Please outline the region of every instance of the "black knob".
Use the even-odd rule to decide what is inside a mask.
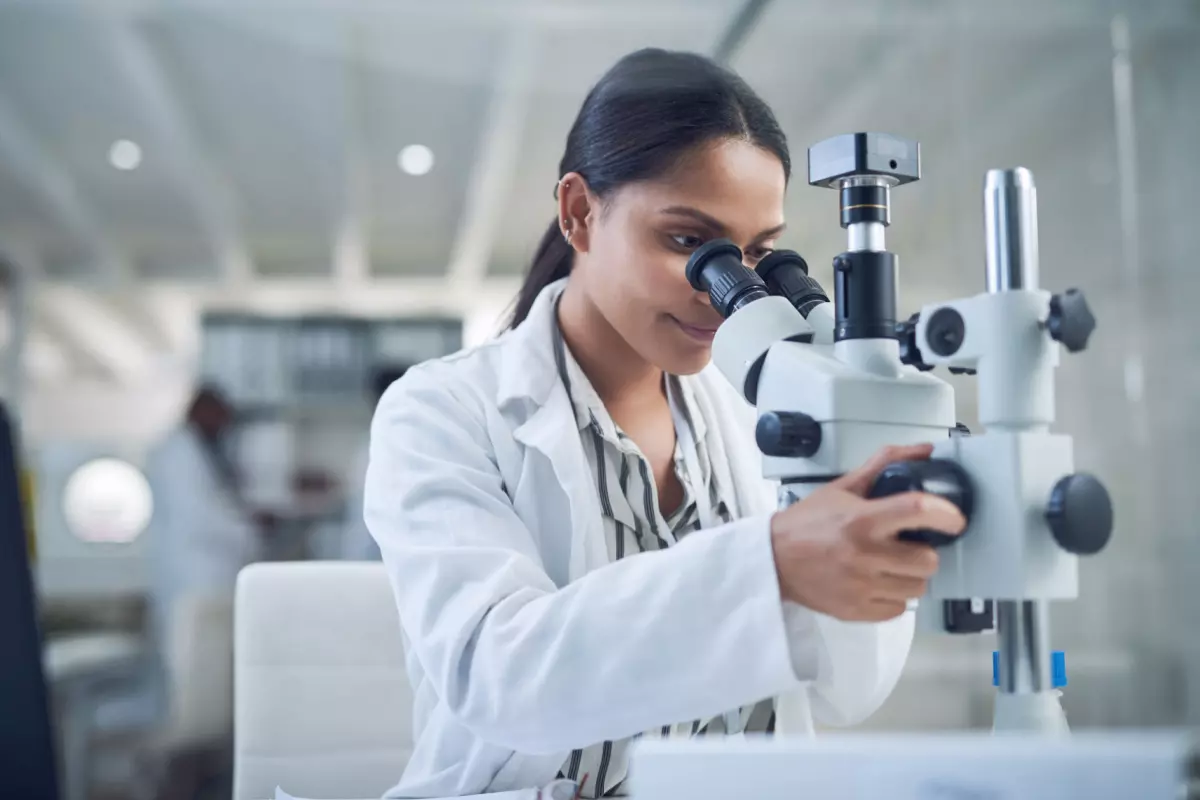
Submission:
[[[1096,326],[1096,320],[1089,308],[1083,293],[1077,289],[1069,289],[1061,294],[1053,295],[1050,300],[1049,314],[1046,325],[1051,337],[1062,344],[1071,352],[1078,352],[1084,349],[1091,334]]]
[[[958,463],[948,459],[931,459],[923,461],[908,461],[889,464],[878,476],[868,493],[870,499],[913,491],[929,493],[943,498],[954,504],[969,521],[973,507],[973,491],[970,478]],[[960,537],[929,529],[904,530],[898,535],[901,540],[922,543],[938,548],[952,543]]]
[[[936,355],[948,357],[957,352],[961,347],[965,338],[965,321],[959,312],[953,308],[943,307],[933,312],[926,326],[926,339],[929,346]]]
[[[951,430],[951,437],[959,437],[970,436],[971,432],[969,428],[965,423],[957,422],[955,428]]]
[[[759,417],[756,427],[756,441],[760,449],[766,456],[808,458],[814,455],[820,448],[822,437],[820,424],[808,415],[798,412],[780,411],[782,412],[766,412]]]
[[[934,366],[924,363],[919,349],[916,342],[916,325],[920,314],[913,314],[908,320],[897,324],[895,328],[896,334],[899,344],[899,356],[902,363],[912,366],[921,371],[927,371],[932,370]]]
[[[1079,555],[1089,555],[1097,553],[1105,547],[1111,537],[1113,527],[1114,515],[1110,496],[1101,482],[1091,474],[1077,473],[1061,478],[1051,491],[1045,512],[1045,516],[1055,540],[1066,551]]]

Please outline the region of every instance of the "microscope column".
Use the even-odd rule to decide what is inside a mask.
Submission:
[[[877,175],[857,175],[840,179],[840,221],[847,234],[847,251],[834,259],[835,281],[835,326],[833,354],[837,361],[849,366],[858,374],[872,376],[882,383],[899,379],[905,369],[899,358],[899,343],[895,336],[896,318],[896,259],[886,249],[885,228],[890,222],[890,189],[896,179]],[[810,696],[807,688],[777,697],[775,733],[780,736],[807,736],[813,733]],[[804,498],[824,483],[790,483],[780,485],[780,508]],[[897,433],[896,426],[879,425],[877,436],[888,437]],[[903,438],[891,439],[883,438],[878,444],[902,442]],[[902,430],[901,435],[914,435],[910,430]]]
[[[1053,688],[1049,634],[1049,605],[1047,600],[1003,599],[997,601],[997,641],[999,653],[999,691],[996,699],[993,730],[1051,733],[1065,733],[1068,727],[1059,700],[1059,692]],[[1030,171],[1022,169],[988,171],[985,189],[985,230],[988,293],[1038,290],[1038,260],[1036,191]],[[1023,404],[1004,397],[1025,381],[1008,381],[997,375],[998,382],[981,386],[981,413],[986,406],[992,412],[984,422],[992,430],[1031,431],[1045,428],[1017,410]],[[1053,369],[1033,362],[1024,366],[1026,370]],[[1027,374],[1034,386],[1044,382]],[[1006,419],[1008,408],[1017,413]]]

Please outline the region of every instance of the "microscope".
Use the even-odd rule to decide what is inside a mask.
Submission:
[[[792,251],[775,251],[753,269],[744,266],[739,248],[727,239],[708,242],[694,253],[687,266],[688,281],[726,318],[714,339],[713,358],[720,371],[758,411],[756,434],[765,476],[779,481],[780,508],[798,501],[829,481],[859,466],[883,446],[934,442],[930,460],[889,464],[869,492],[873,498],[914,490],[943,496],[960,507],[969,524],[959,538],[925,530],[904,531],[900,537],[939,548],[940,567],[917,606],[917,629],[959,634],[997,630],[998,658],[994,731],[1066,732],[1049,646],[1048,603],[1078,596],[1078,556],[1099,553],[1111,536],[1114,512],[1107,491],[1095,477],[1074,471],[1072,438],[1049,430],[1054,420],[1054,373],[1062,346],[1072,353],[1083,350],[1096,323],[1081,292],[1073,289],[1055,295],[1038,287],[1037,199],[1033,177],[1027,169],[989,170],[985,178],[986,293],[926,306],[905,321],[896,318],[897,256],[884,248],[892,189],[920,179],[920,148],[916,142],[881,133],[856,133],[829,138],[808,149],[809,184],[839,190],[841,225],[848,234],[848,250],[834,258],[834,303],[808,274],[806,261]],[[938,366],[978,377],[980,434],[974,435],[956,421],[953,388],[930,372]],[[788,734],[793,700],[779,698],[776,730]]]

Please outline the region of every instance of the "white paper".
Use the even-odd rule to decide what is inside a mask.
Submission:
[[[446,798],[442,800],[573,800],[576,794],[576,784],[569,780],[555,780],[541,789],[528,789],[486,794]],[[291,795],[278,786],[275,792],[274,800],[305,800]]]

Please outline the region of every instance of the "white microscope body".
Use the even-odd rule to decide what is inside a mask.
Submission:
[[[780,481],[780,506],[786,506],[861,464],[883,446],[934,442],[932,460],[890,465],[875,483],[872,497],[914,489],[939,494],[956,503],[970,520],[966,532],[956,539],[930,531],[909,531],[900,536],[940,548],[940,567],[918,607],[918,627],[956,634],[998,629],[999,687],[993,729],[1065,733],[1066,724],[1051,677],[1047,603],[1078,596],[1077,555],[1099,552],[1112,532],[1112,508],[1103,486],[1089,475],[1074,473],[1071,437],[1048,431],[1054,420],[1053,374],[1061,342],[1073,351],[1082,349],[1095,323],[1079,292],[1052,296],[1037,287],[1036,201],[1032,175],[1025,169],[989,171],[986,182],[987,293],[926,307],[906,323],[895,320],[896,258],[884,249],[891,187],[919,179],[919,145],[883,134],[852,134],[823,141],[809,150],[809,183],[841,190],[841,223],[849,232],[849,250],[835,258],[835,304],[830,304],[796,253],[774,253],[751,271],[741,265],[741,252],[725,239],[708,243],[689,260],[688,277],[726,318],[714,341],[714,362],[760,413],[757,434],[765,476]],[[980,435],[966,435],[956,423],[953,389],[928,371],[936,365],[978,374]],[[804,706],[803,698],[784,698],[777,704],[776,729],[782,736],[803,728],[794,709]]]

